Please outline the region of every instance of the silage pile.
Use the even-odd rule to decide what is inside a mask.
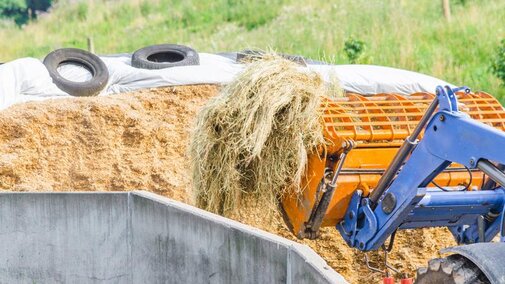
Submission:
[[[317,146],[325,143],[322,133],[318,110],[323,96],[331,97],[334,90],[325,84],[318,73],[301,70],[297,64],[274,55],[268,55],[247,65],[246,69],[230,84],[224,87],[218,96],[212,99],[199,113],[191,144],[191,157],[193,172],[193,185],[197,206],[212,212],[227,215],[239,205],[243,193],[251,194],[257,199],[275,208],[277,198],[285,194],[295,194],[301,191],[300,185],[306,166],[308,152],[314,151]]]
[[[197,110],[208,98],[215,95],[218,90],[218,86],[189,86],[181,88],[171,88],[147,90],[125,95],[102,97],[62,99],[16,105],[0,113],[0,189],[20,191],[30,190],[57,191],[101,191],[148,190],[189,203],[189,187],[191,178],[186,153],[190,126]]]
[[[191,126],[195,124],[195,118],[200,108],[210,99],[218,95],[221,87],[204,85],[144,90],[134,93],[105,97],[65,99],[16,105],[0,113],[0,190],[63,191],[88,190],[96,191],[127,190],[148,190],[164,196],[191,204],[189,193],[192,187],[190,164],[187,156]],[[314,240],[297,240],[288,230],[278,213],[265,219],[264,203],[254,201],[243,202],[239,210],[230,218],[308,245],[324,258],[330,265],[352,283],[370,283],[379,279],[379,275],[370,273],[364,266],[362,253],[348,247],[334,228],[322,228],[321,238]],[[438,256],[437,250],[454,244],[451,234],[445,229],[398,231],[396,244],[391,257],[392,264],[405,271],[413,272],[416,266],[425,265],[428,259]]]

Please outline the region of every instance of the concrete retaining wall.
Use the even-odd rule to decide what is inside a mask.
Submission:
[[[341,276],[326,265],[324,261],[308,247],[181,203],[146,192],[110,193],[89,192],[85,193],[0,193],[0,283],[212,283],[346,283]]]

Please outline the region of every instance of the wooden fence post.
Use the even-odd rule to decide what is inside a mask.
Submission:
[[[448,22],[449,20],[450,22],[451,18],[450,4],[449,0],[442,0],[442,4],[444,13],[444,16]]]
[[[95,53],[94,43],[92,37],[87,37],[87,47],[89,48],[87,48],[89,52],[94,53]]]

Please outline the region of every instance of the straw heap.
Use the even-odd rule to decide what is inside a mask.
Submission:
[[[238,206],[243,193],[253,194],[255,198],[262,199],[269,205],[275,206],[279,197],[288,193],[298,194],[301,190],[300,185],[306,166],[308,153],[315,150],[317,146],[325,143],[322,133],[318,109],[323,96],[334,96],[335,88],[327,88],[319,74],[308,71],[294,63],[272,54],[267,54],[259,60],[249,63],[243,72],[204,107],[199,114],[191,142],[190,151],[193,175],[193,192],[197,206],[212,212],[226,215]]]

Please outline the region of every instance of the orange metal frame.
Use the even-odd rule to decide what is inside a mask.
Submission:
[[[366,96],[350,93],[344,97],[335,99],[325,99],[320,108],[323,131],[329,145],[320,146],[319,153],[308,156],[308,168],[302,185],[304,189],[302,196],[287,195],[282,197],[281,204],[286,221],[296,236],[303,237],[304,227],[319,196],[321,196],[320,187],[326,168],[334,169],[337,158],[343,150],[341,146],[344,141],[351,140],[356,141],[357,147],[349,152],[338,179],[338,184],[321,226],[333,226],[342,220],[352,195],[357,189],[361,189],[365,197],[374,189],[383,171],[387,168],[404,139],[410,135],[435,96],[429,93],[417,93],[407,96],[392,94],[379,94],[371,96]],[[505,111],[499,102],[489,94],[482,92],[468,94],[458,93],[459,107],[473,118],[501,130],[505,130]],[[467,185],[469,181],[469,173],[459,165],[452,165],[451,170],[441,173],[434,181],[441,186],[450,186]],[[483,183],[483,174],[477,171],[472,173],[473,178],[470,189],[478,191]]]

